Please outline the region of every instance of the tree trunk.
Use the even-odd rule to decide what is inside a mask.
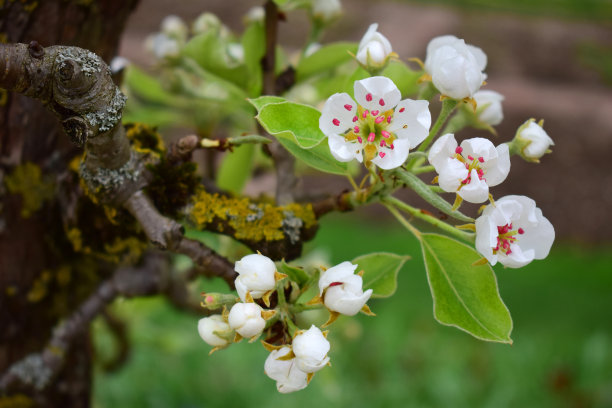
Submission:
[[[78,152],[64,133],[57,118],[38,101],[0,89],[0,374],[13,363],[31,353],[41,351],[58,321],[82,299],[83,288],[88,288],[96,277],[84,272],[68,276],[72,290],[56,291],[58,284],[65,284],[66,276],[60,277],[66,255],[62,248],[67,245],[60,209],[60,186],[57,182],[66,171],[69,162]],[[116,54],[121,33],[128,17],[139,0],[0,0],[0,42],[29,43],[34,40],[44,46],[57,45],[73,45],[88,49],[99,55],[108,62]],[[91,367],[88,332],[71,349],[66,366],[38,403],[44,406],[79,407],[90,405]],[[24,182],[32,182],[31,190],[41,190],[35,194],[43,204],[32,208],[29,215],[25,210],[27,198]],[[50,194],[44,195],[44,182],[52,180],[55,187]],[[21,173],[24,177],[16,177],[18,168],[30,170]],[[14,180],[12,190],[7,182],[8,177]],[[42,176],[37,176],[34,168],[42,170]],[[26,167],[25,163],[32,163],[36,166]],[[3,399],[10,396],[0,396],[0,406]]]

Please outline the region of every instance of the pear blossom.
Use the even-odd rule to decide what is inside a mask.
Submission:
[[[442,94],[458,100],[472,97],[480,88],[486,77],[483,71],[487,63],[487,56],[480,48],[467,44],[463,40],[451,35],[447,35],[433,38],[428,44],[425,64],[425,70],[431,77],[433,84]]]
[[[145,43],[145,48],[154,55],[157,59],[174,58],[178,57],[180,54],[182,45],[178,39],[170,37],[161,32],[148,36]]]
[[[264,371],[266,375],[277,382],[277,390],[282,393],[291,393],[303,389],[308,385],[307,374],[298,368],[295,357],[289,360],[278,360],[291,352],[291,347],[287,346],[283,346],[282,348],[272,351],[267,358],[264,365]]]
[[[356,159],[360,162],[365,161],[365,165],[369,167],[371,162],[383,169],[387,170],[401,166],[408,156],[409,150],[417,146],[427,137],[431,123],[431,115],[428,108],[428,101],[422,100],[401,99],[401,93],[391,79],[380,76],[376,76],[354,82],[355,100],[345,93],[336,93],[325,102],[319,122],[320,128],[327,137],[331,153],[339,161],[346,162]]]
[[[198,323],[198,331],[201,338],[207,343],[212,346],[219,347],[223,347],[230,343],[226,338],[232,331],[229,325],[225,321],[221,315],[213,315],[211,316],[200,319]]]
[[[477,116],[480,121],[488,125],[495,126],[502,122],[503,118],[503,112],[501,103],[504,99],[503,95],[495,91],[489,90],[481,90],[473,94],[473,97],[476,102],[478,107]]]
[[[312,325],[311,328],[296,335],[293,341],[292,346],[298,368],[306,373],[313,373],[323,368],[330,360],[327,354],[330,348],[330,344],[318,327]]]
[[[502,144],[496,147],[489,140],[482,138],[475,138],[464,140],[459,147],[452,133],[441,136],[432,146],[428,156],[429,161],[438,173],[438,183],[443,190],[449,192],[456,192],[460,197],[469,202],[478,203],[486,201],[489,195],[489,187],[495,186],[504,181],[510,171],[510,158],[507,144]]]
[[[341,4],[339,0],[313,0],[312,5],[312,13],[313,17],[319,19],[324,22],[328,22],[332,21],[338,17],[342,14],[342,8]]]
[[[375,23],[370,25],[367,31],[361,40],[358,49],[356,57],[357,61],[366,67],[377,69],[383,68],[394,54],[392,52],[392,46],[386,37],[377,31],[378,25],[379,24]]]
[[[542,127],[541,125],[535,122],[535,119],[530,119],[518,128],[514,143],[519,144],[519,153],[527,160],[537,162],[545,154],[550,152],[549,149],[551,145],[555,145],[553,141]]]
[[[259,335],[263,330],[266,323],[262,315],[263,309],[258,304],[252,303],[237,303],[231,309],[228,316],[228,322],[230,327],[243,337],[250,338]]]
[[[323,302],[328,309],[345,315],[352,316],[358,313],[366,303],[374,291],[371,288],[364,292],[362,287],[363,283],[362,276],[353,274],[358,266],[350,262],[346,261],[340,264],[326,270],[321,276],[318,283],[320,292],[320,296],[323,296]]]
[[[175,15],[168,15],[162,20],[161,25],[161,33],[162,33],[171,38],[174,38],[184,42],[187,38],[188,28],[184,21],[179,17]]]
[[[493,265],[499,262],[506,266],[514,268],[521,267],[529,263],[534,259],[543,259],[548,255],[555,237],[554,227],[542,214],[541,210],[537,208],[534,200],[524,196],[511,195],[502,198],[487,206],[480,217],[476,221],[476,249]]]
[[[243,302],[246,302],[246,293],[250,292],[251,296],[255,299],[261,298],[268,291],[274,289],[276,283],[275,278],[276,267],[273,261],[269,258],[260,254],[250,254],[235,263],[235,270],[239,275],[235,280],[235,286],[239,296]]]

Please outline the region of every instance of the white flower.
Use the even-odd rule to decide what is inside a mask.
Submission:
[[[358,313],[366,303],[372,294],[373,290],[369,289],[364,292],[362,288],[363,282],[362,277],[354,274],[357,266],[347,261],[326,270],[321,276],[318,283],[320,291],[320,294],[323,298],[325,306],[329,309],[345,315],[352,316]]]
[[[207,343],[212,346],[221,347],[225,346],[230,343],[225,337],[232,331],[227,322],[226,323],[221,315],[213,315],[211,316],[200,319],[198,323],[198,331],[201,338]]]
[[[305,388],[308,383],[307,378],[307,374],[299,369],[297,366],[295,358],[288,360],[278,360],[292,351],[289,346],[283,346],[281,349],[272,351],[267,358],[264,365],[264,370],[267,376],[276,381],[278,391],[282,393],[291,393]]]
[[[244,303],[246,300],[246,292],[250,292],[251,296],[255,299],[261,298],[266,292],[275,288],[275,275],[276,267],[273,261],[268,257],[258,254],[252,254],[244,257],[235,263],[235,270],[239,275],[235,281],[235,286],[239,296]]]
[[[192,32],[196,35],[211,32],[216,34],[219,39],[227,39],[230,35],[230,31],[219,19],[215,14],[209,12],[205,12],[198,16],[196,20],[192,24]]]
[[[115,56],[111,61],[109,65],[112,74],[114,75],[122,71],[127,67],[130,65],[130,60],[124,57],[120,56]]]
[[[324,105],[319,122],[320,128],[327,137],[332,155],[341,162],[347,162],[356,159],[368,166],[372,163],[385,170],[392,169],[401,166],[407,158],[410,149],[415,147],[427,137],[431,123],[431,117],[428,107],[428,101],[407,99],[400,101],[401,95],[394,83],[388,77],[376,76],[354,82],[354,91],[356,102],[346,93],[338,93],[331,96]]]
[[[428,45],[425,66],[426,72],[431,75],[433,84],[443,94],[455,99],[461,99],[472,97],[479,89],[486,77],[482,71],[486,68],[487,60],[486,54],[480,48],[465,44],[465,40],[449,35],[433,38]]]
[[[243,18],[245,25],[256,22],[263,22],[265,18],[265,11],[263,7],[259,6],[255,6],[248,10],[248,11],[244,16]]]
[[[263,309],[258,305],[254,303],[236,303],[229,312],[228,321],[230,327],[243,337],[250,338],[259,335],[263,330],[266,323],[262,315]]]
[[[181,18],[175,15],[168,15],[162,20],[161,25],[161,33],[162,33],[171,38],[177,39],[184,42],[187,37],[188,30],[187,26]]]
[[[313,373],[323,368],[329,361],[327,354],[330,348],[330,344],[317,326],[312,325],[310,329],[302,332],[295,337],[292,344],[296,362],[299,369],[307,373]]]
[[[392,48],[388,39],[377,31],[378,25],[375,23],[370,25],[367,31],[360,42],[357,53],[356,58],[362,65],[376,69],[379,69],[385,66],[392,54]]]
[[[169,37],[162,33],[158,33],[149,36],[146,40],[145,47],[148,51],[152,53],[157,59],[172,58],[179,57],[181,50],[181,44],[177,39]]]
[[[342,13],[342,9],[341,4],[339,0],[313,0],[312,5],[312,13],[313,17],[317,18],[325,22],[329,22],[333,20],[338,17]]]
[[[497,125],[502,122],[503,118],[502,102],[505,98],[500,93],[490,90],[481,90],[473,94],[473,97],[477,104],[478,109],[477,114],[479,120],[484,123],[493,126]]]
[[[489,193],[489,187],[495,186],[504,181],[510,171],[510,158],[507,144],[501,144],[496,148],[489,140],[482,138],[474,138],[465,140],[458,146],[453,134],[447,134],[440,137],[431,147],[428,158],[431,163],[439,174],[438,183],[443,190],[449,192],[455,192],[466,201],[474,203],[479,203],[487,200]]]
[[[499,262],[506,266],[514,268],[521,267],[529,263],[534,259],[544,259],[548,254],[554,240],[555,234],[552,224],[542,215],[542,211],[538,208],[533,200],[527,197],[513,195],[504,197],[487,206],[480,217],[476,221],[476,249],[493,265]]]
[[[531,119],[526,122],[518,129],[516,137],[518,140],[518,144],[521,145],[520,152],[523,157],[530,161],[538,161],[544,154],[549,152],[550,146],[555,144],[545,131],[534,119]]]

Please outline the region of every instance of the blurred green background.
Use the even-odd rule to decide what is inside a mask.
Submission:
[[[489,87],[506,95],[504,106],[507,119],[500,129],[505,141],[528,116],[545,117],[549,133],[556,142],[555,152],[538,167],[513,161],[513,171],[503,192],[533,196],[558,230],[558,238],[549,257],[518,270],[495,267],[502,297],[513,315],[513,346],[481,342],[454,328],[434,322],[431,299],[418,243],[396,224],[364,212],[324,217],[316,239],[306,248],[328,251],[332,265],[372,251],[383,250],[413,257],[399,273],[399,289],[393,297],[370,302],[376,317],[339,318],[330,332],[332,366],[317,373],[307,389],[287,396],[277,393],[274,382],[264,375],[263,366],[267,353],[261,346],[242,343],[209,356],[210,347],[199,338],[196,327],[199,317],[178,312],[160,298],[118,301],[113,311],[127,322],[132,351],[126,364],[113,374],[96,368],[94,407],[255,407],[280,405],[295,407],[612,407],[612,245],[611,222],[612,184],[609,156],[612,145],[612,125],[610,115],[612,72],[612,2],[607,0],[488,0],[380,1],[342,0],[347,16],[328,37],[329,41],[346,37],[357,42],[369,23],[377,20],[401,57],[422,56],[429,38],[450,32],[482,47],[489,55]],[[144,0],[129,26],[121,53],[143,66],[148,60],[141,47],[146,35],[157,30],[160,19],[173,12],[189,20],[202,11],[215,11],[231,28],[240,29],[240,14],[263,2],[222,0],[165,2],[158,0]],[[94,323],[95,349],[100,356],[110,355],[116,347],[102,319]],[[303,21],[284,27],[283,40],[299,45],[305,31]],[[198,286],[207,291],[225,291],[225,284],[215,281],[200,281]],[[410,24],[420,18],[418,27]]]

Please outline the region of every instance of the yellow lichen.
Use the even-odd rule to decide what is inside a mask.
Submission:
[[[51,280],[52,276],[51,272],[48,270],[43,270],[39,277],[34,281],[32,287],[28,292],[26,296],[28,301],[34,303],[38,302],[44,298],[47,294],[48,290],[48,285]]]
[[[0,33],[0,43],[6,43],[8,42],[8,38],[6,34],[4,33]],[[1,0],[0,1],[0,7],[2,7],[2,5]]]
[[[210,194],[201,189],[194,195],[193,204],[190,214],[191,221],[199,228],[206,228],[212,224],[218,232],[223,232],[224,225],[231,227],[235,238],[251,241],[274,241],[284,239],[288,229],[289,221],[298,219],[299,228],[310,228],[316,224],[316,218],[310,204],[303,205],[294,203],[284,206],[277,206],[267,203],[253,203],[247,198],[237,198],[214,194]]]
[[[12,285],[6,287],[5,292],[7,296],[11,297],[16,295],[18,290],[17,291],[17,287],[16,287]]]
[[[45,201],[51,199],[54,193],[54,187],[53,183],[43,180],[40,167],[30,162],[27,162],[14,168],[13,172],[9,175],[5,177],[5,183],[9,192],[13,194],[20,194],[22,197],[22,202],[21,217],[28,218],[42,207]]]
[[[29,408],[34,406],[34,401],[29,397],[25,395],[21,394],[15,394],[17,395],[5,396],[0,397],[0,408]]]
[[[66,233],[66,235],[68,239],[72,245],[75,252],[80,252],[82,251],[86,253],[90,251],[87,250],[83,251],[83,242],[82,235],[81,231],[77,228],[70,228]]]
[[[152,153],[159,154],[165,150],[164,142],[160,134],[156,130],[156,128],[140,123],[126,124],[126,135],[132,144],[132,149],[138,152],[148,154]]]
[[[0,89],[0,106],[5,106],[8,100],[8,91],[4,89]],[[3,42],[1,41],[0,41],[1,44]]]
[[[56,280],[60,286],[65,286],[69,284],[71,279],[71,267],[67,265],[64,265],[59,267],[55,273],[55,276]]]
[[[111,262],[125,264],[134,264],[139,260],[148,245],[146,242],[140,240],[135,237],[131,237],[127,238],[116,238],[112,244],[105,244],[104,247],[107,254],[101,255],[101,257]]]

